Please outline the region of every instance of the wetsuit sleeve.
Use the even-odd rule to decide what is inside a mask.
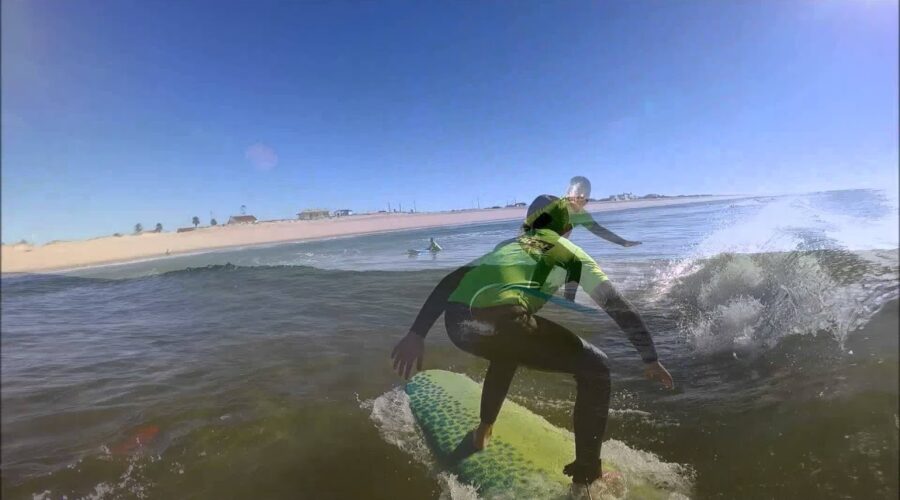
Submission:
[[[444,277],[441,281],[434,289],[426,300],[419,312],[410,330],[424,339],[428,332],[440,315],[444,312],[448,299],[452,293],[458,286],[467,272],[473,268],[469,266],[463,266]]]
[[[567,272],[566,281],[564,287],[564,295],[565,299],[571,302],[575,302],[580,279],[581,266],[578,265],[573,267],[571,265]]]
[[[606,240],[619,245],[624,246],[628,241],[622,238],[593,220],[583,226],[595,235]]]
[[[595,221],[589,213],[581,211],[571,215],[572,224],[584,227],[593,234],[603,239],[619,245],[624,246],[628,241],[602,226]]]
[[[658,357],[653,340],[646,325],[631,303],[621,296],[608,280],[600,283],[594,290],[588,292],[592,297],[626,334],[629,340],[639,353],[644,363],[651,363],[657,361]]]
[[[658,358],[653,340],[645,323],[631,303],[621,296],[603,272],[591,257],[573,245],[570,249],[571,255],[566,264],[570,279],[576,279],[582,287],[601,308],[607,313],[626,334],[629,340],[639,353],[643,361],[647,363],[656,362]]]

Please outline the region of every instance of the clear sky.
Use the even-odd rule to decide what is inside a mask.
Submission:
[[[221,223],[245,204],[259,218],[289,218],[303,207],[350,208],[358,211],[386,209],[388,203],[422,211],[528,201],[538,193],[562,193],[573,174],[591,178],[596,198],[612,194],[776,193],[865,187],[898,188],[898,5],[897,0],[584,2],[195,1],[2,0],[2,241],[69,239],[130,232],[135,223],[185,226],[195,214],[207,223],[211,211]]]

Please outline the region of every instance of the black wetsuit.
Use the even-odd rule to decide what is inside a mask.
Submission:
[[[535,314],[562,283],[578,282],[625,332],[645,362],[654,362],[658,358],[652,339],[643,321],[628,301],[621,297],[594,261],[579,248],[553,231],[542,229],[533,231],[497,246],[494,251],[469,265],[458,269],[445,277],[426,300],[410,331],[423,337],[443,312],[449,337],[460,349],[490,361],[482,392],[481,419],[482,423],[492,423],[496,420],[516,369],[520,365],[539,370],[572,374],[577,382],[574,422],[576,441],[576,462],[587,467],[599,466],[599,454],[607,419],[610,394],[610,378],[606,354],[562,326]]]

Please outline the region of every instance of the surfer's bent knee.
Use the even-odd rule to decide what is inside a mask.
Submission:
[[[582,365],[579,371],[581,376],[600,379],[609,379],[610,373],[608,358],[605,353],[598,348],[584,341],[584,348]]]

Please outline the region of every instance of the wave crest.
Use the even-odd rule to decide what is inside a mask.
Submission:
[[[897,269],[876,264],[847,251],[797,251],[759,254],[723,254],[686,265],[678,264],[685,274],[676,278],[667,295],[675,302],[680,329],[695,349],[706,352],[748,351],[768,348],[786,335],[828,332],[842,346],[850,333],[862,326],[886,302],[897,297]]]

